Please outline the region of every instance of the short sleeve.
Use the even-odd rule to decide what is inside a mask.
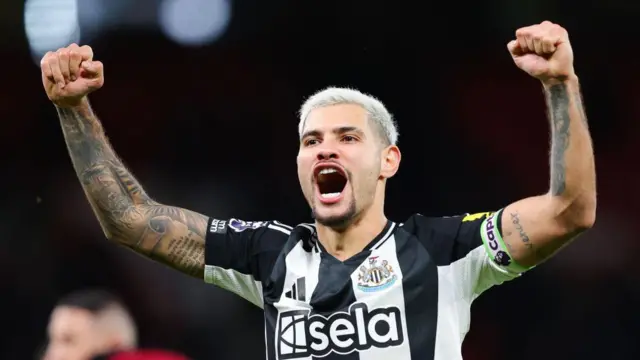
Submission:
[[[209,219],[208,231],[205,241],[205,281],[232,292],[260,307],[263,307],[262,285],[268,278],[279,255],[293,228],[275,221],[246,221],[235,219],[222,220],[216,219]]]
[[[491,287],[512,279],[518,277],[524,270],[508,260],[510,255],[497,244],[502,242],[500,217],[502,210],[495,212],[488,212],[438,218],[430,218],[419,215],[412,216],[406,224],[419,239],[433,259],[442,274],[460,286],[466,297],[472,300]]]

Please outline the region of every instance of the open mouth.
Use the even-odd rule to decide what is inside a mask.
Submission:
[[[320,199],[329,201],[334,200],[338,200],[340,196],[345,188],[347,183],[347,179],[346,175],[342,169],[336,166],[327,165],[325,166],[318,167],[315,172],[316,183],[317,183]]]

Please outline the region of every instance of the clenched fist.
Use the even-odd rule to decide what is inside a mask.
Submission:
[[[41,61],[42,79],[48,98],[55,104],[60,107],[71,107],[79,105],[85,96],[101,87],[104,82],[102,62],[97,61],[93,61],[93,50],[88,46],[80,46],[73,44],[65,48],[61,48],[55,52],[48,52]]]
[[[557,80],[561,81],[575,75],[573,65],[573,52],[569,40],[567,31],[559,25],[545,21],[539,24],[521,28],[516,31],[516,39],[508,43],[507,47],[515,63],[518,67],[532,76],[544,82],[553,81]]]

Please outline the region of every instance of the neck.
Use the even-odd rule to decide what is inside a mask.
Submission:
[[[320,224],[316,222],[316,227],[319,240],[328,253],[332,255],[341,261],[343,261],[361,252],[384,228],[388,221],[384,214],[381,206],[379,210],[375,210],[371,208],[366,210],[344,229],[334,229]]]

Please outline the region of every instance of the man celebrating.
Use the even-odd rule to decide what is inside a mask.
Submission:
[[[543,83],[548,105],[552,139],[550,188],[547,194],[523,199],[494,212],[455,217],[429,218],[416,214],[400,224],[388,220],[383,212],[386,182],[397,172],[401,157],[396,126],[382,102],[352,89],[329,88],[310,97],[300,110],[300,145],[297,161],[300,186],[314,214],[315,223],[291,227],[275,221],[248,222],[236,219],[219,220],[152,200],[115,155],[86,96],[103,85],[102,63],[93,60],[91,48],[73,45],[46,55],[42,62],[42,78],[47,94],[56,106],[74,168],[107,237],[146,256],[238,294],[265,310],[266,358],[271,359],[435,359],[444,360],[461,359],[461,345],[469,324],[470,302],[491,286],[513,279],[553,254],[594,223],[596,204],[595,173],[592,147],[567,32],[556,24],[545,22],[518,30],[507,48],[518,67]]]

